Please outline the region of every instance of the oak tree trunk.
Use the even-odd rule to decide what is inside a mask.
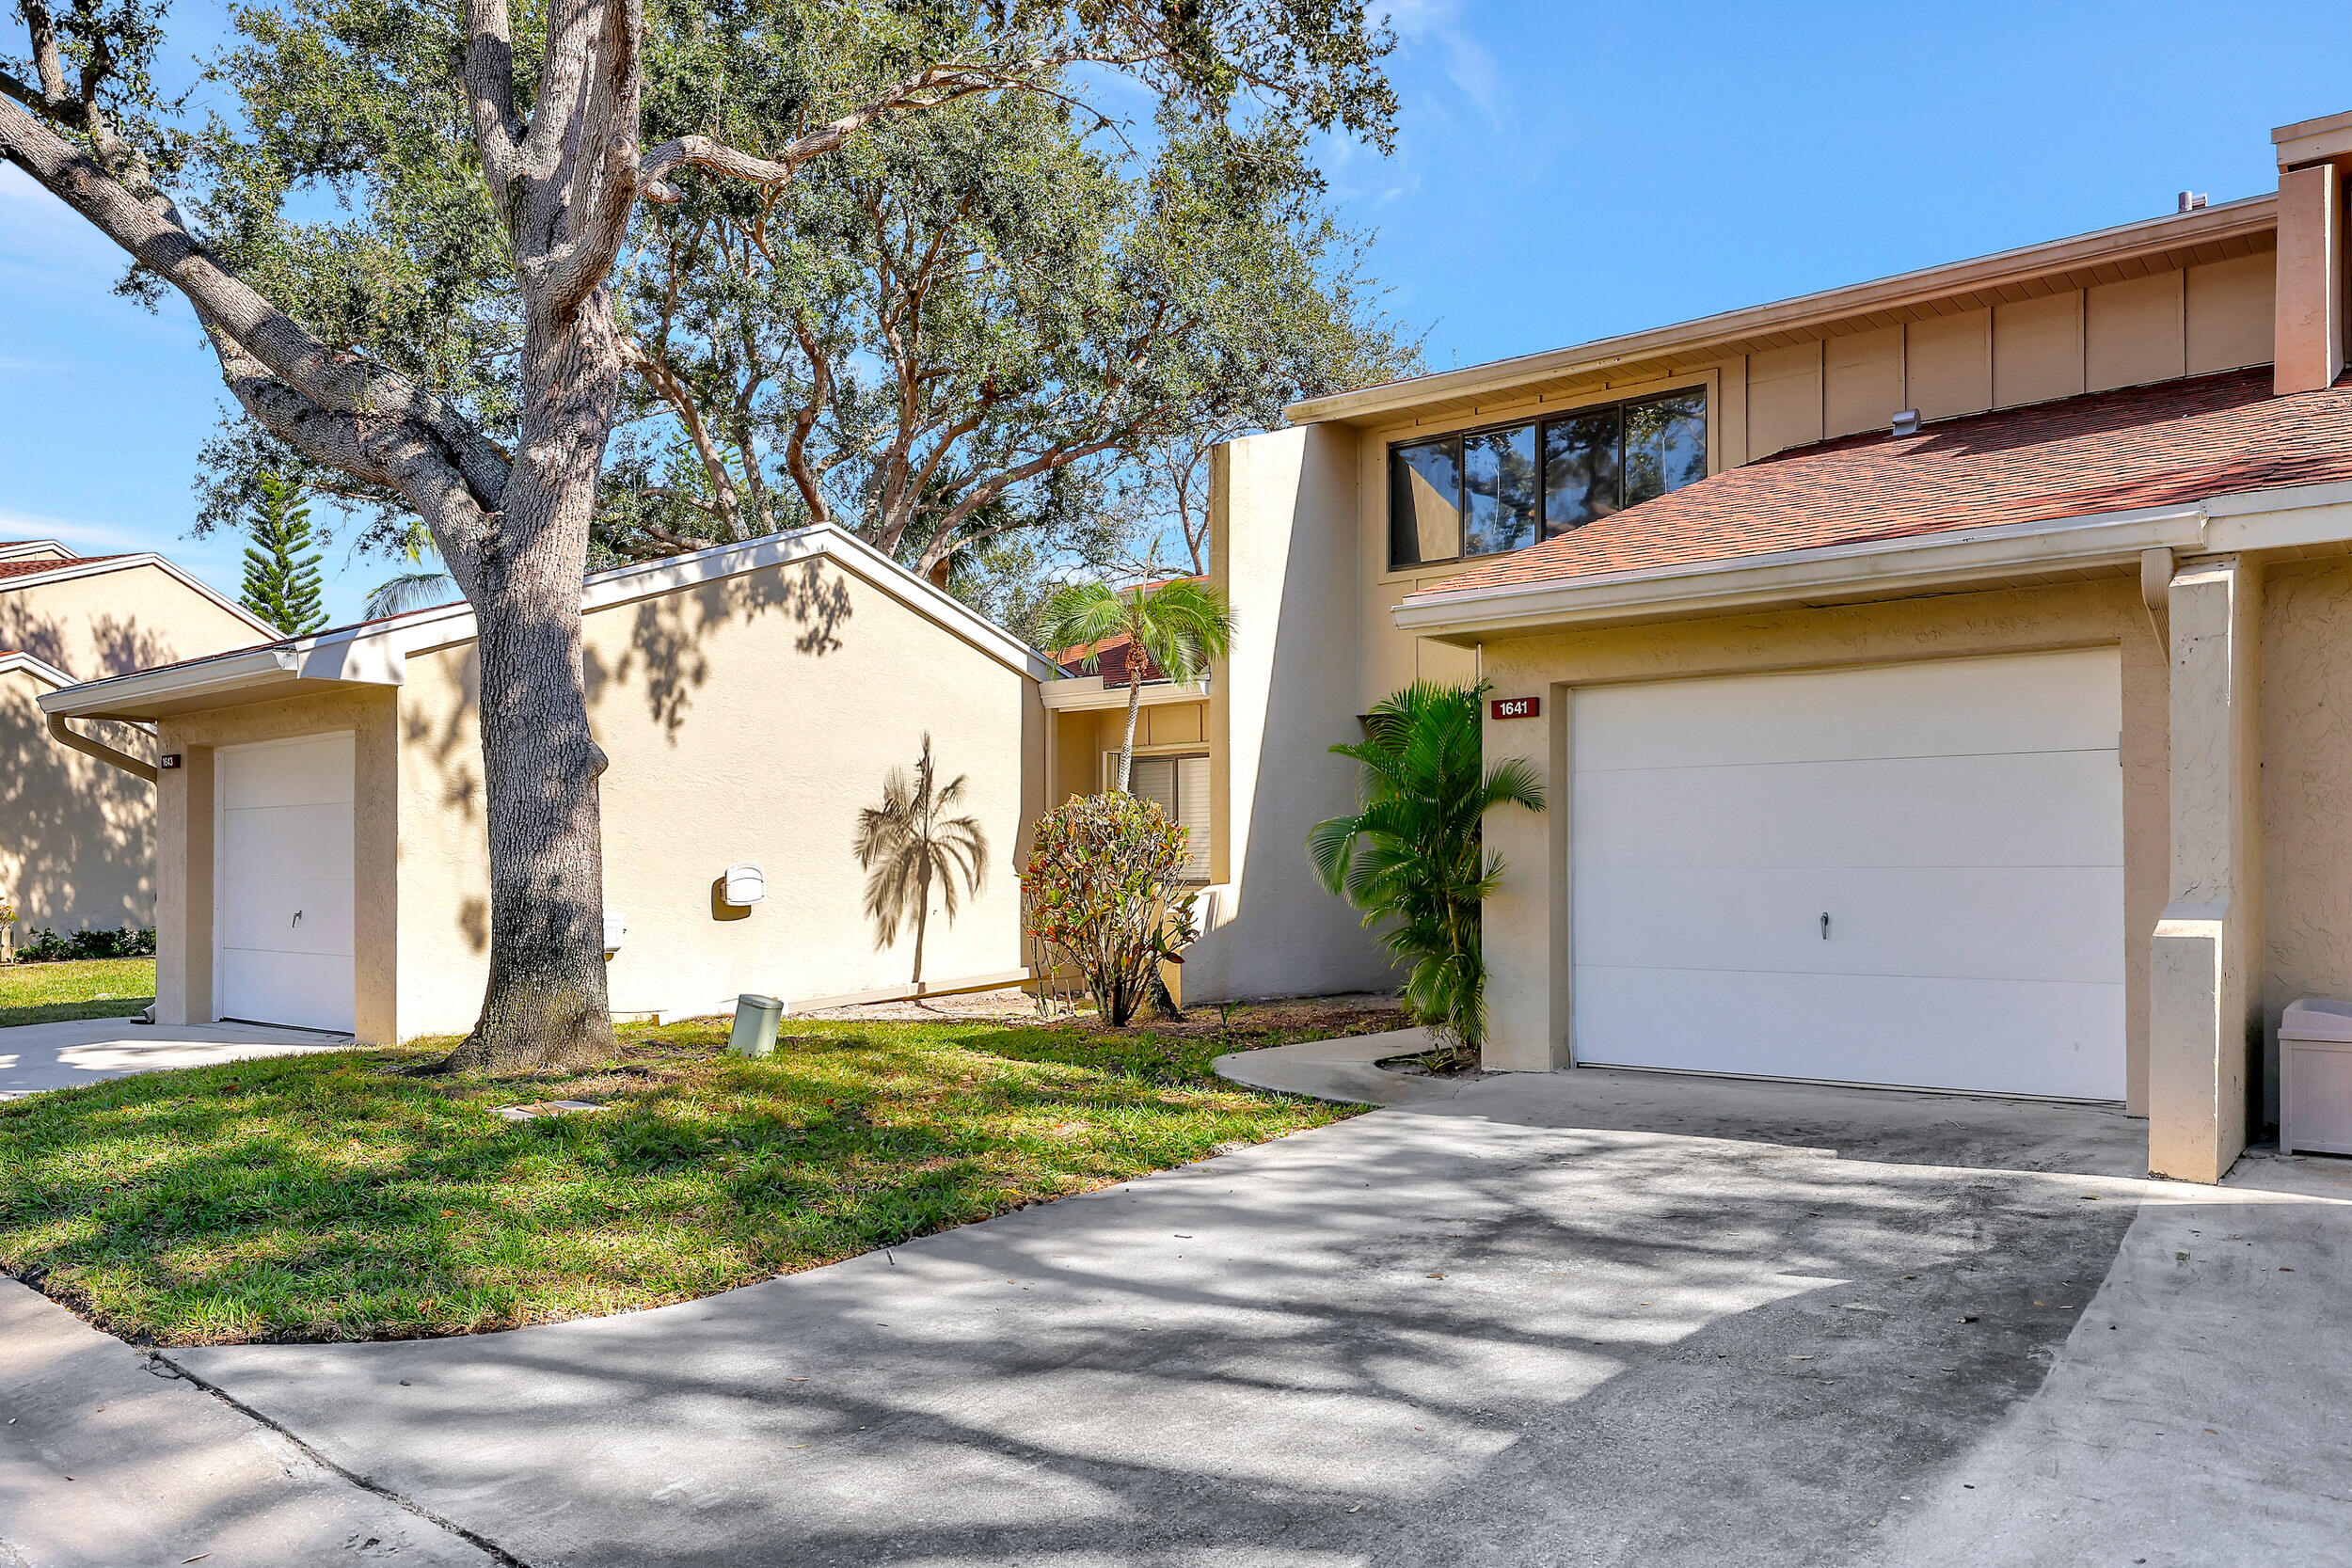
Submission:
[[[481,1018],[447,1067],[501,1070],[573,1067],[602,1058],[613,1048],[603,953],[599,781],[608,760],[591,736],[584,705],[580,587],[600,471],[617,397],[623,353],[608,291],[599,287],[560,321],[531,321],[524,354],[524,415],[496,546],[481,562],[476,596],[486,825],[491,873],[490,970]]]

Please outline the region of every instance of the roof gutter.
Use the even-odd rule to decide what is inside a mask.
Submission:
[[[1406,599],[1392,611],[1396,626],[1418,636],[1447,640],[1639,619],[1670,618],[1783,605],[1858,589],[1889,594],[1974,585],[2037,571],[2139,568],[2144,552],[2156,548],[2195,554],[2204,546],[2209,513],[2202,502],[1991,528],[1737,558],[1724,561],[1447,594],[1441,586]]]

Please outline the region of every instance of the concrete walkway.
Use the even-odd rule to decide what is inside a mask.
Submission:
[[[2198,1188],[2139,1180],[2141,1126],[2099,1109],[1589,1072],[1433,1085],[1370,1076],[1364,1058],[1412,1045],[1394,1039],[1239,1058],[1235,1076],[1394,1094],[1393,1109],[829,1267],[663,1309],[449,1341],[174,1350],[165,1359],[294,1433],[332,1464],[460,1526],[532,1568],[778,1562],[914,1568],[1513,1568],[1548,1564],[2201,1564],[2334,1561],[2351,1534],[2352,1182],[2316,1160],[2258,1167],[2265,1187]]]
[[[226,1023],[182,1027],[143,1025],[119,1018],[72,1021],[0,1028],[0,1100],[160,1069],[195,1067],[258,1056],[349,1048],[350,1037],[256,1024]]]
[[[215,1568],[292,1568],[295,1565],[391,1562],[435,1568],[483,1568],[498,1560],[434,1523],[339,1476],[282,1436],[164,1370],[160,1376],[144,1354],[95,1330],[19,1282],[0,1278],[0,1563],[9,1568],[134,1568],[199,1560]]]

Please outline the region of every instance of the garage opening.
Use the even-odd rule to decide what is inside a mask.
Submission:
[[[354,1029],[354,737],[345,733],[221,749],[215,752],[215,1017],[347,1033]]]
[[[2123,910],[2120,655],[2114,648],[1578,689],[1570,703],[1572,1053],[1580,1063],[2091,1100],[2124,1097]]]

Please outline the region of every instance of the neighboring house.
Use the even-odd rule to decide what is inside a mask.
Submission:
[[[1354,768],[1324,754],[1379,697],[1416,676],[1492,682],[1488,758],[1525,757],[1546,781],[1551,809],[1490,816],[1486,840],[1507,865],[1485,923],[1492,1012],[1489,1068],[1543,1070],[1580,1063],[2114,1101],[2149,1118],[2153,1169],[2211,1181],[2277,1111],[2275,1024],[2287,1000],[2352,987],[2352,387],[2343,385],[2349,115],[2278,131],[2279,193],[2090,234],[1607,341],[1313,400],[1290,410],[1295,426],[1224,448],[1214,471],[1215,578],[1233,600],[1237,644],[1209,685],[1216,918],[1185,969],[1192,996],[1343,988],[1385,976],[1365,937],[1311,878],[1300,847],[1311,822],[1353,807]]]
[[[0,543],[0,896],[16,902],[21,931],[147,926],[153,924],[152,789],[145,781],[58,743],[48,732],[39,697],[77,683],[178,658],[249,645],[277,633],[156,554],[82,557],[52,540]],[[131,725],[106,725],[105,743],[137,756],[151,757],[153,737]]]
[[[1056,672],[1041,657],[852,537],[824,527],[592,576],[583,594],[589,719],[611,765],[601,784],[612,1008],[628,1016],[723,1012],[744,990],[778,995],[793,1006],[914,994],[912,918],[885,943],[866,911],[868,875],[852,851],[860,809],[881,805],[889,773],[916,765],[928,735],[941,780],[969,775],[963,803],[987,836],[986,882],[950,923],[934,887],[923,954],[924,994],[1015,982],[1025,977],[1014,863],[1046,769],[1039,683]],[[458,604],[78,687],[47,699],[54,715],[157,724],[161,739],[158,1018],[167,1023],[232,1018],[354,1032],[377,1042],[467,1031],[475,1020],[487,970],[488,898],[472,610]],[[764,902],[728,904],[722,880],[739,863],[765,876]]]

